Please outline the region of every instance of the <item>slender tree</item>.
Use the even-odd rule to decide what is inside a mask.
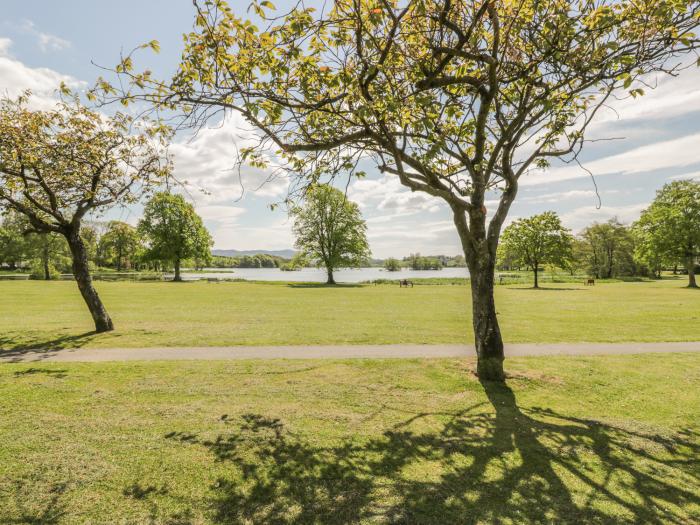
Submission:
[[[145,207],[143,219],[139,222],[138,229],[148,244],[148,258],[170,262],[174,268],[174,281],[181,282],[181,264],[184,259],[196,258],[207,260],[211,258],[210,250],[213,242],[201,219],[196,213],[193,206],[180,195],[162,192],[155,194]]]
[[[59,234],[50,232],[48,233],[41,233],[31,232],[26,235],[30,255],[34,261],[33,268],[33,278],[48,280],[56,279],[60,276],[60,272],[65,270],[69,263],[71,256],[65,238]]]
[[[700,256],[700,183],[692,180],[680,180],[667,184],[657,192],[656,198],[648,208],[643,211],[639,220],[634,227],[638,241],[637,254],[653,260],[661,260],[682,261],[688,271],[688,287],[697,288],[695,273],[695,267]]]
[[[697,27],[700,4],[695,0],[506,1],[502,0],[336,0],[320,11],[299,2],[288,14],[268,15],[271,2],[252,2],[258,18],[269,19],[262,28],[234,13],[224,0],[195,1],[195,29],[185,37],[185,48],[178,74],[170,81],[157,81],[149,71],[134,72],[132,54],[125,56],[117,67],[123,90],[101,79],[94,94],[109,100],[152,102],[157,110],[178,109],[186,123],[198,128],[223,110],[240,113],[260,134],[260,142],[242,150],[242,160],[261,167],[280,156],[301,186],[318,182],[326,174],[353,173],[359,159],[372,159],[381,172],[396,175],[405,187],[444,199],[451,209],[471,276],[473,321],[479,374],[483,379],[503,380],[503,344],[492,291],[497,247],[502,225],[517,194],[519,180],[533,167],[545,168],[551,158],[575,159],[583,144],[587,127],[612,96],[644,94],[638,78],[653,72],[675,72],[695,58],[685,58],[700,45],[700,40],[691,33]],[[490,211],[485,206],[487,195],[498,202]]]
[[[32,230],[41,234],[58,234],[65,238],[71,251],[73,276],[94,320],[96,332],[112,331],[113,323],[93,285],[88,264],[88,254],[81,232],[83,218],[90,212],[102,210],[114,204],[132,202],[153,185],[162,183],[171,168],[164,158],[163,149],[166,132],[164,126],[141,123],[142,133],[132,134],[135,122],[132,117],[120,113],[108,118],[85,107],[76,100],[58,103],[55,109],[40,111],[30,109],[28,95],[15,99],[3,98],[0,102],[0,203],[26,216]]]
[[[499,255],[517,263],[521,263],[531,268],[534,273],[534,288],[539,288],[538,272],[542,265],[553,264],[565,269],[572,256],[572,236],[569,230],[563,227],[557,213],[549,211],[528,218],[516,220],[503,231]]]
[[[293,207],[291,213],[294,220],[293,230],[296,237],[296,247],[307,257],[321,262],[327,271],[327,284],[335,284],[334,271],[342,267],[358,266],[371,255],[366,235],[366,224],[362,217],[358,206],[347,199],[344,193],[328,185],[318,185],[310,188],[307,192],[304,205]]]

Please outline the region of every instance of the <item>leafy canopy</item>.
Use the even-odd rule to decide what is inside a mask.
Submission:
[[[500,248],[502,257],[516,264],[521,264],[536,269],[545,264],[553,264],[565,268],[572,256],[572,246],[573,238],[569,230],[563,226],[559,217],[555,212],[548,211],[528,218],[516,220],[503,231]]]
[[[138,225],[138,230],[145,238],[148,244],[148,256],[152,259],[178,263],[186,258],[211,259],[210,249],[213,244],[212,238],[192,205],[185,200],[183,196],[164,192],[160,192],[154,195],[144,208],[144,215]]]
[[[653,254],[662,259],[686,262],[700,256],[700,182],[689,180],[679,180],[665,185],[662,189],[658,191],[655,199],[649,207],[643,211],[639,220],[635,223],[634,228],[638,241],[637,252],[639,256],[648,258]]]
[[[0,203],[25,215],[35,231],[63,233],[79,225],[86,213],[118,203],[130,203],[166,180],[172,167],[164,153],[169,133],[161,125],[144,121],[137,121],[132,117],[119,113],[111,117],[106,117],[85,107],[76,99],[58,103],[54,109],[39,111],[30,108],[30,95],[26,94],[16,99],[4,98],[0,100]]]
[[[295,247],[308,257],[319,261],[331,272],[335,269],[343,267],[358,267],[371,256],[366,234],[366,224],[357,205],[347,199],[343,192],[328,185],[317,185],[309,189],[304,205],[295,207],[290,211],[294,221],[293,230],[296,237]]]
[[[142,243],[141,238],[136,228],[127,223],[119,221],[110,221],[104,234],[100,240],[100,245],[102,256],[119,269],[132,263]]]

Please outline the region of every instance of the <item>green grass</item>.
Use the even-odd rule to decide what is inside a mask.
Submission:
[[[186,283],[100,282],[96,284],[116,324],[116,332],[98,336],[91,333],[91,319],[73,282],[20,282],[0,282],[0,348],[13,349],[24,347],[113,347],[403,343],[454,343],[472,341],[469,293],[467,286],[418,286],[408,289],[385,285],[352,285],[333,287],[305,284],[261,283]],[[684,281],[680,279],[651,282],[605,284],[591,287],[575,284],[550,285],[542,290],[513,286],[496,286],[496,298],[503,334],[507,342],[559,342],[686,341],[699,339],[700,292],[683,288]]]
[[[0,368],[0,523],[390,523],[697,523],[700,516],[700,354],[646,355],[635,356],[526,358],[508,360],[509,387],[478,383],[470,369],[473,363],[451,360],[153,362],[97,364],[14,364]]]
[[[223,346],[230,345],[438,343],[469,342],[472,337],[468,286],[418,286],[409,290],[387,285],[362,285],[331,287],[303,284],[238,283],[98,282],[97,287],[118,327],[114,333],[97,336],[91,333],[91,318],[73,282],[20,282],[0,282],[0,348],[9,349],[36,346],[67,347]],[[496,300],[506,342],[557,342],[682,341],[699,339],[700,292],[683,288],[683,280],[665,280],[656,282],[616,283],[586,287],[574,284],[554,285],[539,291],[517,286],[496,286]]]

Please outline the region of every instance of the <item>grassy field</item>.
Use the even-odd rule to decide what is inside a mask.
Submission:
[[[0,523],[423,523],[697,523],[700,518],[700,354],[669,354],[575,358],[525,358],[509,360],[509,387],[478,383],[468,362],[453,360],[178,362],[92,364],[17,364],[0,366]]]
[[[450,343],[471,341],[470,303],[466,286],[419,286],[409,289],[386,285],[365,285],[330,287],[306,284],[220,283],[166,283],[98,282],[97,286],[117,326],[115,333],[97,336],[91,333],[91,320],[74,282],[27,282],[0,282],[0,348],[7,349],[32,346],[71,347],[81,346],[106,347],[314,344],[413,343]],[[700,292],[684,288],[682,279],[654,282],[600,284],[592,288],[574,284],[556,285],[540,290],[514,286],[500,286],[495,290],[504,338],[509,342],[551,342],[680,341],[700,339]]]

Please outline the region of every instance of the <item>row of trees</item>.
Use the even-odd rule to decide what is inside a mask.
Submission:
[[[219,268],[273,268],[280,267],[289,261],[282,257],[265,254],[254,254],[256,255],[233,256],[212,256],[210,263],[212,267]]]
[[[188,260],[197,267],[204,267],[211,259],[210,250],[211,238],[191,205],[178,195],[160,193],[147,203],[145,216],[136,227],[121,221],[112,221],[105,223],[89,223],[82,226],[80,235],[85,246],[89,269],[109,268],[117,271],[174,269],[176,273],[175,280],[181,280],[179,269],[183,260]],[[65,238],[55,233],[34,233],[26,217],[15,211],[7,211],[0,224],[0,264],[11,270],[31,268],[31,277],[49,280],[57,278],[60,273],[70,273],[72,264],[70,250]]]
[[[653,202],[630,227],[614,219],[604,223],[595,223],[584,229],[576,238],[562,224],[560,218],[552,211],[515,221],[504,230],[498,252],[499,267],[508,269],[526,267],[534,271],[534,288],[538,288],[538,271],[545,265],[555,265],[575,273],[583,271],[596,278],[609,278],[628,275],[652,275],[660,277],[662,269],[684,267],[688,274],[689,287],[696,287],[695,269],[700,253],[700,183],[689,180],[682,180],[665,185],[658,193]]]

